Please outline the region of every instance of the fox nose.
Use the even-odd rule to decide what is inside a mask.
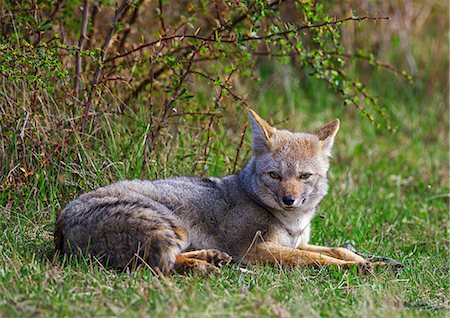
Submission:
[[[283,196],[282,199],[283,203],[289,206],[293,205],[295,201],[295,197],[291,196]]]

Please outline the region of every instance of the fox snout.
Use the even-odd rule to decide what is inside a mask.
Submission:
[[[299,205],[303,204],[306,199],[299,196],[285,195],[281,197],[281,200],[279,200],[280,206],[283,208],[287,208],[287,209],[291,208],[295,208],[301,206]]]
[[[288,195],[287,196],[283,196],[282,198],[282,202],[286,205],[288,206],[292,206],[294,203],[296,199],[294,196]]]
[[[303,185],[299,182],[293,178],[291,180],[287,180],[279,182],[278,193],[278,200],[281,207],[286,208],[292,208],[300,206],[304,201],[302,198],[303,190]]]

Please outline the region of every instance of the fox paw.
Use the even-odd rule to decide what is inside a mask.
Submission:
[[[368,272],[373,270],[374,266],[371,262],[365,261],[367,262],[362,262],[357,264],[358,269],[362,272]]]
[[[176,262],[173,268],[175,272],[179,273],[194,272],[202,274],[206,274],[211,273],[218,274],[220,273],[220,269],[212,264],[204,260],[196,258],[192,258],[179,254],[176,258]]]
[[[195,269],[195,271],[199,273],[204,275],[207,274],[220,274],[220,268],[215,266],[208,263],[207,264],[209,265],[203,264],[199,264]]]
[[[221,267],[230,263],[232,259],[232,257],[226,253],[218,250],[216,249],[205,249],[203,250],[199,250],[187,252],[180,254],[182,255],[189,258],[193,258],[205,261],[213,265],[214,266]]]
[[[357,264],[357,266],[362,272],[366,272],[371,271],[378,267],[388,265],[384,262],[375,262],[365,261],[367,262]]]
[[[232,257],[226,253],[215,249],[209,249],[211,250],[206,250],[208,251],[208,255],[206,259],[206,261],[210,263],[215,266],[221,267],[230,263],[232,259]]]

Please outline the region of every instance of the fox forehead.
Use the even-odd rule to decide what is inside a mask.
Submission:
[[[287,131],[277,131],[277,133],[271,141],[270,146],[271,151],[274,156],[279,157],[291,158],[295,162],[308,158],[315,157],[320,154],[322,149],[320,141],[318,137],[312,134],[304,133],[294,133]]]
[[[321,155],[323,151],[321,143],[318,137],[312,134],[304,133],[294,133],[284,130],[278,130],[274,137],[270,143],[270,154],[272,166],[275,166],[280,172],[285,173],[293,172],[296,173],[301,172],[316,171],[318,172],[323,169],[326,169],[327,164],[325,163],[328,161],[325,157]]]

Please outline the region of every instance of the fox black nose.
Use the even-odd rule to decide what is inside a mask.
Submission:
[[[283,203],[289,206],[293,205],[295,201],[295,197],[291,196],[283,196],[282,199]]]

